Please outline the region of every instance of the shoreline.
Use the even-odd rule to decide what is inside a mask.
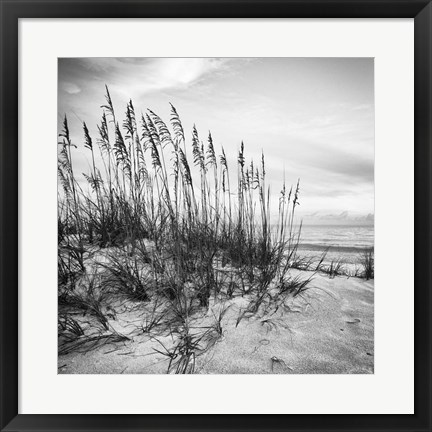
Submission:
[[[356,246],[329,245],[318,244],[310,243],[300,243],[298,246],[298,250],[303,250],[313,252],[319,252],[330,251],[336,253],[360,254],[369,251],[374,251],[374,245]]]

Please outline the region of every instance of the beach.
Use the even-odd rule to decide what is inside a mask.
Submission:
[[[229,307],[222,321],[223,334],[209,350],[195,359],[195,374],[371,374],[374,370],[374,282],[357,278],[337,277],[332,278],[323,274],[315,274],[309,288],[302,297],[288,299],[284,306],[263,316],[257,315],[243,320],[236,326],[239,312],[248,302],[247,296],[235,298],[229,301],[211,299],[209,310],[197,313],[192,320],[192,325],[198,329],[210,324],[215,310]],[[153,337],[140,331],[139,323],[143,320],[143,308],[138,308],[134,311],[123,311],[119,307],[115,320],[110,320],[110,325],[120,333],[126,335],[130,340],[112,343],[101,340],[96,347],[84,346],[79,350],[58,357],[58,374],[153,374],[166,373],[169,360],[155,350],[161,350],[161,342],[168,347],[175,341],[171,336]],[[311,276],[310,272],[295,272],[304,277]],[[85,321],[86,317],[76,317],[77,320]]]
[[[206,127],[201,134],[194,123],[184,122],[173,103],[167,102],[161,112],[165,120],[150,108],[137,110],[131,98],[127,100],[123,117],[116,105],[118,87],[113,94],[107,84],[98,122],[77,124],[67,113],[59,121],[58,163],[58,373],[66,374],[373,374],[374,306],[374,261],[373,168],[369,159],[359,166],[361,175],[369,180],[363,186],[349,177],[356,172],[356,166],[347,165],[346,155],[337,151],[327,160],[329,145],[314,153],[317,160],[309,160],[309,169],[303,172],[302,147],[268,146],[268,137],[258,144],[252,136],[251,152],[243,139],[232,145],[219,139],[227,128],[217,128],[218,139]],[[294,155],[298,158],[298,166],[292,165],[285,176],[285,163]],[[343,180],[334,164],[337,160],[347,177]]]
[[[374,225],[332,224],[304,224],[301,229],[301,241],[298,247],[298,256],[307,260],[312,260],[311,267],[322,259],[323,265],[328,266],[332,263],[339,263],[341,267],[340,271],[346,275],[354,275],[361,270],[361,266],[362,256],[366,253],[374,250]]]

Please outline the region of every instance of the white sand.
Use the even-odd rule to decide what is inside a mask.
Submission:
[[[355,278],[338,277],[331,279],[326,275],[316,274],[304,296],[290,299],[285,308],[280,307],[273,315],[269,314],[261,318],[257,316],[242,320],[236,328],[239,311],[247,305],[249,299],[238,297],[226,304],[231,305],[223,320],[223,336],[208,352],[196,358],[195,373],[210,374],[265,374],[269,373],[312,374],[369,374],[374,372],[374,282]],[[144,318],[141,306],[134,311],[127,311],[117,307],[116,318],[109,321],[113,329],[127,336],[132,340],[113,344],[104,344],[90,351],[69,353],[58,357],[58,373],[74,374],[116,374],[167,373],[168,359],[155,351],[155,348],[163,351],[162,345],[143,333],[139,326]],[[194,315],[193,325],[199,327],[211,324],[214,320],[211,310],[223,306],[213,300],[209,312]],[[171,337],[156,336],[159,341],[169,348],[175,342]],[[305,277],[309,276],[309,272],[300,272]]]

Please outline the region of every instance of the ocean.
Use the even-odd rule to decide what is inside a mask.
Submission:
[[[309,250],[321,251],[331,247],[332,251],[337,251],[343,253],[360,253],[366,250],[374,247],[374,226],[362,226],[332,225],[303,225],[301,235],[301,248]]]
[[[361,258],[365,251],[370,250],[374,248],[374,225],[363,226],[355,225],[303,225],[300,238],[300,244],[298,252],[300,256],[315,257],[319,258],[327,249],[328,251],[324,263],[341,260],[347,267],[352,268],[359,263]]]

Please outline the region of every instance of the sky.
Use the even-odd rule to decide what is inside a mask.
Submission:
[[[280,188],[285,177],[286,184],[294,184],[300,179],[300,204],[297,215],[306,223],[317,224],[325,223],[364,224],[373,223],[374,205],[374,66],[372,58],[63,58],[58,62],[58,122],[60,131],[63,118],[67,114],[72,140],[78,147],[73,157],[77,172],[88,172],[90,154],[83,147],[82,121],[86,122],[91,135],[96,138],[105,97],[105,83],[109,88],[117,115],[125,114],[127,101],[132,98],[137,114],[150,108],[168,123],[170,116],[170,102],[176,107],[184,126],[186,137],[190,139],[194,123],[203,142],[211,131],[217,153],[223,147],[233,167],[242,141],[245,147],[246,161],[259,161],[263,150],[266,160],[267,183],[271,184],[272,200],[276,209]]]

